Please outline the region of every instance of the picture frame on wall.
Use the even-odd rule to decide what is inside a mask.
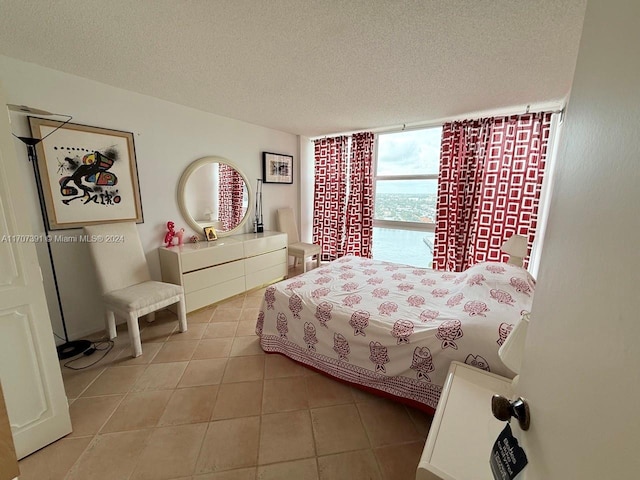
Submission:
[[[293,184],[293,156],[268,152],[263,152],[263,182],[267,183]]]
[[[216,231],[214,227],[204,227],[204,234],[206,241],[214,241],[218,239]]]
[[[72,123],[60,126],[60,122],[36,117],[28,117],[32,136],[44,139],[36,145],[36,150],[40,195],[44,202],[49,230],[79,228],[86,225],[127,221],[143,222],[143,217],[133,133]]]

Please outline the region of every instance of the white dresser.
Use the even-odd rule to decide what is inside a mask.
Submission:
[[[263,232],[220,237],[217,241],[158,248],[163,281],[184,286],[187,313],[260,286],[286,278],[287,272],[287,235],[279,232]]]

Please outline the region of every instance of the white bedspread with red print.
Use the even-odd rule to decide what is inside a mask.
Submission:
[[[304,274],[268,287],[265,292],[256,328],[263,349],[268,352],[277,352],[343,380],[373,389],[435,409],[451,361],[457,360],[497,374],[512,377],[512,373],[503,365],[497,354],[498,349],[524,311],[530,311],[535,282],[525,269],[502,263],[480,263],[461,273],[449,273],[347,256]]]

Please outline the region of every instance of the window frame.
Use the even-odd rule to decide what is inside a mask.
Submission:
[[[377,198],[378,181],[382,181],[391,180],[395,181],[410,180],[434,180],[438,183],[439,173],[424,174],[382,175],[378,175],[378,169],[380,136],[390,134],[399,133],[407,130],[403,129],[378,133],[375,144],[374,167],[373,190],[374,209],[373,228],[378,228],[394,230],[404,230],[435,234],[437,218],[433,218],[433,222],[413,222],[394,220],[387,220],[376,218],[376,211],[375,207]],[[425,130],[433,128],[442,128],[443,124],[438,124],[412,129],[413,130]],[[428,268],[432,268],[433,263],[431,263]],[[441,137],[440,144],[443,141]]]
[[[437,219],[434,218],[434,222],[410,222],[394,220],[385,220],[376,218],[375,203],[376,204],[378,180],[438,180],[440,173],[430,174],[406,175],[378,175],[379,145],[380,136],[390,134],[399,133],[406,130],[392,131],[378,133],[378,139],[375,143],[374,172],[373,187],[374,209],[373,227],[378,227],[392,229],[435,232],[435,228]],[[441,127],[443,125],[434,125],[417,129],[414,130],[424,130]]]

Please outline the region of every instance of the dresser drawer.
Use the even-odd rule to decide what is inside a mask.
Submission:
[[[230,242],[228,243],[223,243],[208,247],[201,250],[194,250],[187,252],[183,252],[181,256],[182,262],[182,272],[184,273],[205,268],[211,266],[225,263],[243,258],[243,244],[239,242]]]
[[[187,311],[190,312],[228,298],[241,293],[245,292],[245,281],[244,277],[240,277],[234,279],[192,292],[185,295]]]
[[[279,250],[261,255],[248,258],[245,261],[245,271],[248,276],[252,275],[254,272],[278,265],[286,265],[287,259],[287,251],[284,247]]]
[[[235,278],[243,277],[245,273],[244,264],[244,260],[239,260],[187,273],[183,275],[183,284],[185,293],[190,293],[205,288],[223,283]]]
[[[287,238],[286,234],[277,234],[273,235],[267,236],[244,241],[244,253],[245,257],[251,257],[286,247],[287,243]]]
[[[286,277],[287,273],[287,267],[285,263],[281,263],[281,264],[269,267],[265,269],[259,270],[251,273],[247,272],[246,281],[246,289],[249,290]]]

